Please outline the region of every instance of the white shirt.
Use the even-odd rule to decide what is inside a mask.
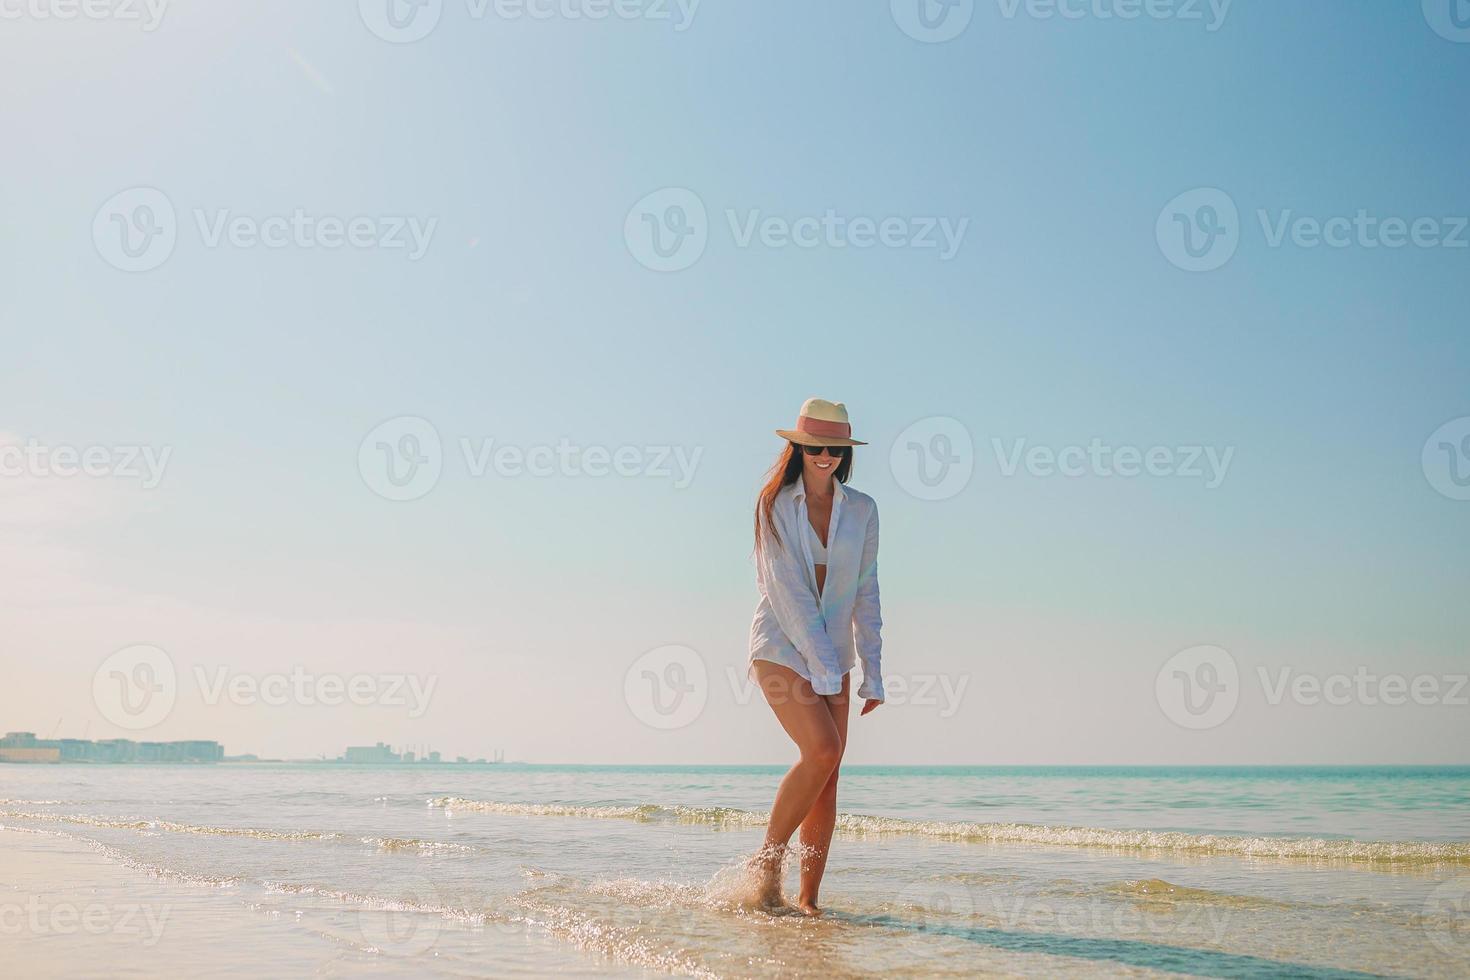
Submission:
[[[826,578],[819,596],[807,528],[809,524],[803,481],[799,478],[777,493],[772,518],[781,540],[775,543],[763,525],[763,547],[756,550],[757,582],[761,595],[750,630],[750,660],[768,660],[788,666],[809,680],[816,694],[839,694],[843,676],[861,660],[864,677],[857,697],[885,700],[881,674],[881,616],[876,568],[879,537],[878,511],[872,497],[835,481],[828,535]]]

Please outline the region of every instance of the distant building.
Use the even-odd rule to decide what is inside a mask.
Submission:
[[[223,749],[219,742],[202,740],[163,742],[137,742],[127,739],[93,741],[78,739],[38,739],[32,732],[11,732],[0,738],[0,762],[78,762],[101,763],[158,762],[217,762],[223,760]]]
[[[390,747],[384,743],[379,742],[372,747],[348,747],[342,760],[348,763],[371,764],[396,763],[402,761],[401,757],[392,751]]]
[[[57,763],[61,761],[60,749],[52,747],[0,747],[0,762],[9,763]]]

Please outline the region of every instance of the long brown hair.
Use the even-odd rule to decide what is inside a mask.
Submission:
[[[772,520],[776,497],[784,487],[800,479],[802,472],[802,449],[790,441],[767,474],[766,480],[758,496],[755,515],[755,547],[758,554],[763,550],[763,527],[768,528],[771,536],[777,544],[781,544],[779,532]],[[851,447],[846,447],[846,452],[835,470],[835,480],[846,484],[852,470],[854,454]]]

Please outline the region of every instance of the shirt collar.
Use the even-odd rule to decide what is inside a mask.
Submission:
[[[788,491],[794,500],[804,500],[806,495],[803,479],[799,478],[787,487]],[[845,493],[842,482],[834,478],[833,483],[834,490],[833,494],[834,503],[845,498]]]

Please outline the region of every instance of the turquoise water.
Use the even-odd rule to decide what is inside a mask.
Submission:
[[[600,975],[790,976],[1007,974],[1262,976],[1470,976],[1470,767],[1170,768],[844,767],[838,829],[821,898],[828,915],[818,921],[746,911],[737,906],[743,856],[756,849],[781,767],[439,766],[260,765],[0,767],[0,824],[42,851],[52,843],[85,846],[220,925],[266,922],[274,942],[347,971],[389,975],[505,975],[557,969]],[[187,934],[165,955],[187,957]]]

